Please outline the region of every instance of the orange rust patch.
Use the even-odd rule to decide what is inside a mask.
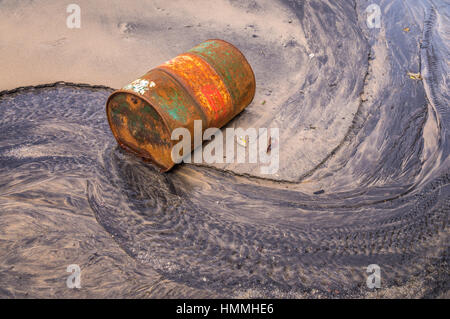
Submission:
[[[189,88],[193,93],[195,98],[208,116],[206,117],[212,120],[209,126],[220,127],[225,124],[233,111],[232,99],[223,81],[213,68],[201,58],[192,54],[185,54],[176,57],[160,66],[160,68],[167,70],[183,81],[185,86]]]
[[[140,99],[135,96],[130,94],[126,96],[126,100],[128,103],[131,110],[135,111],[139,110],[142,106],[142,102],[141,99]]]

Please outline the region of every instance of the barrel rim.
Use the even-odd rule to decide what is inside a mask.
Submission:
[[[154,164],[159,168],[161,172],[166,172],[170,170],[175,164],[172,160],[172,166],[167,166],[163,165],[156,160],[151,154],[145,155],[131,147],[120,142],[120,141],[116,135],[111,124],[110,114],[109,110],[110,100],[116,95],[121,93],[125,93],[130,94],[140,99],[149,104],[162,120],[165,128],[170,135],[171,130],[166,120],[159,110],[156,108],[154,106],[149,99],[144,96],[132,91],[122,89],[118,89],[113,92],[108,98],[106,102],[106,111],[108,123],[115,138],[117,142],[122,148],[135,154],[145,160],[149,161]],[[171,139],[172,147],[174,142]]]

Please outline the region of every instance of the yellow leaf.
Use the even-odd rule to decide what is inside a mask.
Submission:
[[[413,73],[409,72],[407,75],[411,78],[409,79],[416,80],[422,80],[422,77],[420,73]]]

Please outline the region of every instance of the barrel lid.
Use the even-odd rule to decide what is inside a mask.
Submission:
[[[144,96],[125,90],[119,90],[110,95],[106,104],[106,110],[108,121],[114,136],[121,147],[143,158],[152,162],[164,171],[169,170],[174,164],[171,157],[172,143],[170,131],[164,118],[152,104]]]

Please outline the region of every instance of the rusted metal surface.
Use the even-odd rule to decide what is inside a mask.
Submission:
[[[203,130],[213,126],[219,128],[224,125],[251,103],[255,93],[255,79],[254,74],[249,64],[241,52],[234,46],[222,40],[208,40],[196,46],[190,50],[151,70],[143,76],[123,88],[112,93],[107,102],[106,107],[107,116],[112,132],[121,147],[155,163],[163,171],[169,171],[174,165],[171,156],[172,147],[177,141],[171,141],[171,134],[174,129],[180,127],[186,128],[190,131],[193,145],[194,131],[194,120],[201,120]]]

